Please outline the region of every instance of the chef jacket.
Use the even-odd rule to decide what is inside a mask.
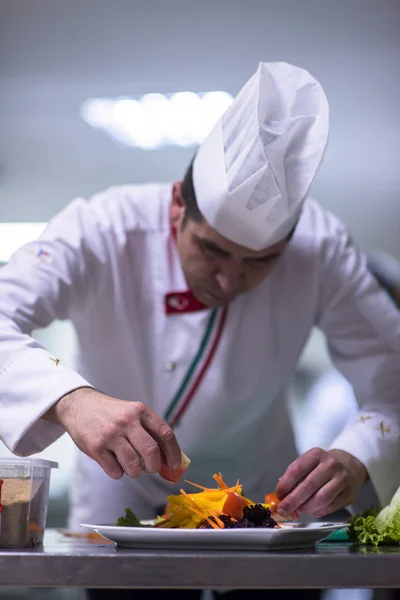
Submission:
[[[170,183],[114,187],[87,200],[78,197],[53,219],[39,239],[20,248],[0,271],[0,436],[12,452],[24,456],[41,451],[63,434],[63,428],[40,418],[63,395],[82,386],[91,386],[115,398],[144,402],[173,426],[179,443],[192,462],[186,477],[203,485],[212,485],[212,473],[220,471],[231,485],[239,477],[246,495],[259,502],[270,491],[296,454],[290,423],[281,397],[314,325],[324,332],[332,361],[352,385],[360,408],[331,445],[350,453],[364,464],[382,505],[388,503],[400,483],[400,315],[368,270],[364,256],[353,243],[344,224],[311,199],[307,199],[294,235],[270,275],[259,286],[237,297],[227,308],[206,308],[188,291],[168,217],[173,187]],[[71,484],[71,527],[83,522],[113,523],[129,505],[141,518],[152,518],[170,493],[177,493],[180,488],[146,472],[135,479],[111,480],[96,462],[79,452],[75,476]],[[78,342],[75,369],[64,364],[31,337],[31,331],[48,326],[54,319],[69,319],[75,328]]]

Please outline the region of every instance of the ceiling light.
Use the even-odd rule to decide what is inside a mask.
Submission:
[[[188,147],[198,145],[203,141],[217,121],[233,101],[232,96],[222,91],[215,91],[202,94],[197,94],[193,92],[179,92],[168,96],[158,93],[147,94],[138,99],[126,97],[118,98],[94,98],[88,99],[81,105],[81,116],[91,127],[102,130],[108,135],[119,142],[129,146],[136,147],[147,150],[153,150],[169,145]]]

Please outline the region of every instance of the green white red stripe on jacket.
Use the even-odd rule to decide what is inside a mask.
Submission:
[[[217,350],[219,344],[226,320],[227,312],[227,308],[221,309],[213,309],[210,314],[203,336],[200,342],[199,347],[179,386],[175,395],[172,399],[163,416],[164,420],[174,427],[179,423],[192,401],[205,376]]]

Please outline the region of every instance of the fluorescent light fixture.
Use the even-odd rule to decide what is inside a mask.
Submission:
[[[6,263],[15,251],[22,246],[38,238],[45,228],[47,224],[45,223],[38,223],[10,222],[8,223],[0,223],[0,263]]]
[[[147,94],[138,99],[128,97],[114,98],[94,98],[88,99],[82,104],[80,112],[82,119],[92,127],[103,131],[115,140],[128,146],[140,148],[146,150],[153,150],[169,145],[188,147],[198,145],[203,141],[217,121],[231,104],[233,100],[231,95],[222,91],[212,91],[202,94],[197,94],[193,92],[180,92],[169,95],[154,93]]]

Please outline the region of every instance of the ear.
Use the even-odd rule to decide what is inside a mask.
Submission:
[[[185,208],[185,204],[182,193],[182,182],[177,181],[173,183],[172,192],[172,199],[169,212],[170,220],[171,225],[178,229],[182,220],[184,216]]]

